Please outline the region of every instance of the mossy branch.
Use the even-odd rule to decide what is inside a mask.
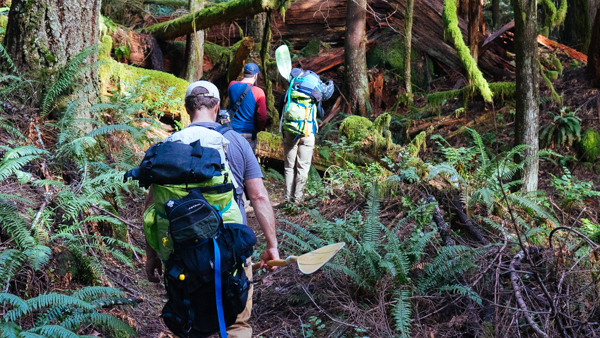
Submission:
[[[476,62],[471,55],[469,49],[464,42],[462,34],[458,25],[457,8],[457,0],[445,0],[442,14],[444,22],[445,32],[449,37],[454,45],[459,57],[461,60],[467,71],[470,81],[481,94],[486,102],[492,102],[492,92],[482,73],[477,66]]]
[[[462,98],[464,104],[474,99],[475,95],[473,95],[476,91],[475,85],[470,85],[460,89],[434,93],[427,95],[428,104],[432,107],[437,107],[443,105],[447,101],[456,98]],[[513,82],[498,82],[494,83],[490,83],[489,88],[494,98],[499,98],[503,100],[514,97],[516,90],[516,84]]]
[[[216,4],[173,20],[153,25],[144,29],[145,32],[152,35],[157,39],[162,40],[171,40],[181,36],[193,33],[196,30],[206,29],[216,25],[236,19],[254,15],[263,12],[276,9],[284,10],[289,4],[289,0],[235,0],[227,2]]]
[[[552,0],[541,0],[541,3],[544,7],[546,12],[545,25],[548,29],[548,32],[550,32],[550,29],[554,27],[563,23],[565,19],[567,11],[567,0],[561,0],[560,6],[557,11],[557,9]]]
[[[540,71],[540,72],[547,86],[551,91],[551,98],[557,103],[561,105],[563,101],[563,97],[559,95],[558,94],[555,90],[555,89],[550,78],[556,79],[558,76],[558,72],[554,71],[555,72],[548,71],[547,75],[546,72],[543,67],[540,61],[538,59],[538,63]]]

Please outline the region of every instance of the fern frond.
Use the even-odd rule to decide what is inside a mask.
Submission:
[[[402,290],[398,293],[398,297],[395,299],[397,303],[393,311],[393,316],[395,320],[396,328],[401,334],[400,338],[406,338],[410,337],[410,324],[412,312],[409,292],[406,290]]]
[[[482,303],[482,301],[479,295],[473,290],[469,287],[455,284],[456,285],[449,285],[443,286],[439,288],[439,292],[446,291],[453,293],[457,293],[468,297],[479,305],[483,304]]]
[[[8,65],[9,70],[13,71],[15,73],[19,73],[12,59],[6,50],[4,46],[0,43],[0,58],[1,58],[5,60],[7,65]]]
[[[5,303],[7,303],[17,308],[23,308],[25,309],[29,307],[27,303],[24,300],[17,296],[9,293],[0,293],[0,304]]]
[[[70,60],[64,68],[60,70],[60,76],[55,82],[50,85],[48,91],[46,92],[42,101],[41,110],[40,114],[42,117],[47,115],[52,104],[57,97],[65,90],[72,85],[75,78],[81,71],[82,69],[81,65],[89,56],[97,52],[98,48],[94,45],[86,48]]]
[[[43,325],[45,326],[37,327],[33,328],[27,331],[33,333],[40,334],[47,337],[66,338],[79,338],[78,335],[70,331],[64,327],[57,325]]]
[[[550,222],[554,226],[560,226],[558,221],[551,212],[542,206],[526,197],[513,194],[509,194],[508,197],[509,201],[513,204],[528,211],[533,216],[539,217],[545,219]]]
[[[94,308],[91,304],[74,297],[56,293],[48,293],[46,294],[42,294],[36,297],[26,300],[27,307],[20,307],[9,311],[4,315],[8,320],[15,321],[32,311],[53,306],[69,305],[86,309],[91,310]]]
[[[16,324],[17,323],[9,322],[0,322],[0,330],[1,338],[19,338],[23,337],[23,335],[21,327]]]

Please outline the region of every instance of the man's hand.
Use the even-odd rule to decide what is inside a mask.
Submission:
[[[157,256],[147,256],[146,263],[145,267],[148,280],[153,283],[159,283],[160,281],[160,275],[162,275],[162,263],[161,259]],[[154,274],[156,269],[158,273],[158,276]]]
[[[277,267],[276,266],[272,267],[267,265],[266,262],[270,260],[275,260],[280,259],[279,254],[277,248],[266,248],[262,253],[260,259],[261,257],[261,262],[260,268],[264,268],[269,271],[273,271],[277,269]]]

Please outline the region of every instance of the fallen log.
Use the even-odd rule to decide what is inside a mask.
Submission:
[[[515,27],[515,23],[514,19],[505,25],[500,29],[493,34],[488,37],[484,42],[482,46],[483,47],[485,46],[496,39],[496,38],[500,36],[509,30],[510,30]]]
[[[314,71],[316,73],[320,73],[339,65],[344,62],[344,50],[343,46],[338,48],[335,48],[325,54],[319,56],[313,59],[306,64],[303,64],[303,60],[308,60],[309,58],[300,59],[296,61],[301,68]],[[371,47],[375,45],[375,40],[373,39],[367,42],[366,47],[367,52]]]
[[[466,227],[469,231],[480,243],[484,245],[488,245],[490,243],[473,224],[466,214],[464,213],[461,202],[459,198],[455,198],[453,202],[459,220],[461,224]]]
[[[537,35],[537,43],[552,50],[558,49],[560,51],[567,53],[570,57],[583,62],[588,62],[588,57],[584,54],[576,50],[552,40],[547,38],[542,35]]]
[[[229,67],[228,72],[228,82],[236,80],[245,65],[245,61],[253,50],[255,42],[254,38],[249,37],[245,37],[242,41],[240,45],[237,49],[234,57]]]
[[[285,6],[286,2],[280,2],[276,0],[232,0],[234,1],[216,4],[196,12],[185,15],[176,19],[157,24],[144,28],[143,31],[154,36],[160,40],[171,40],[181,36],[186,35],[198,30],[206,29],[219,24],[241,18],[276,9]]]

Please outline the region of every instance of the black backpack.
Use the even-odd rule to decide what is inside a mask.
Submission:
[[[235,322],[238,314],[242,312],[246,305],[250,283],[244,271],[246,260],[253,252],[253,247],[256,243],[256,236],[250,227],[240,224],[223,223],[220,212],[210,205],[203,196],[200,188],[190,189],[190,194],[180,200],[169,200],[165,206],[170,225],[169,231],[174,244],[174,249],[166,264],[165,281],[168,300],[162,311],[163,320],[169,329],[179,337],[203,338],[220,331],[222,338],[226,337],[226,328]]]

